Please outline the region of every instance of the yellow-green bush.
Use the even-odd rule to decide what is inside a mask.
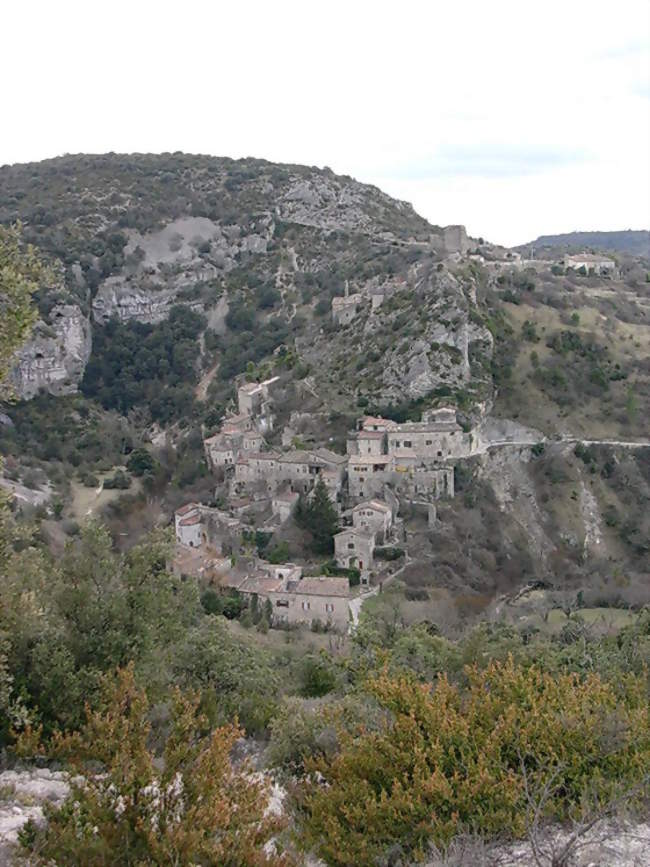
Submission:
[[[467,670],[468,686],[464,691],[442,677],[434,688],[406,676],[392,676],[386,671],[368,681],[368,690],[392,716],[382,732],[341,733],[341,751],[334,756],[316,759],[307,766],[311,773],[299,796],[303,814],[302,833],[305,844],[315,848],[330,865],[372,865],[383,851],[397,843],[417,858],[430,839],[443,843],[464,828],[492,835],[521,835],[525,830],[527,803],[524,790],[524,766],[530,788],[539,790],[551,773],[557,774],[546,817],[562,819],[579,811],[584,797],[604,803],[623,787],[634,784],[650,766],[650,734],[645,679],[628,676],[617,691],[594,674],[581,679],[573,674],[551,675],[534,667],[522,668],[510,660]]]

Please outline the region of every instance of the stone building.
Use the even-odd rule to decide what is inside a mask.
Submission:
[[[477,444],[471,432],[466,434],[456,421],[455,410],[444,409],[431,412],[426,420],[418,422],[406,422],[387,432],[387,449],[389,454],[404,450],[411,450],[417,458],[437,459],[441,461],[468,457],[476,450]]]
[[[238,388],[238,405],[240,414],[254,417],[262,413],[265,405],[270,399],[270,389],[280,378],[276,376],[262,382],[245,383]]]
[[[616,264],[614,260],[599,254],[581,253],[576,255],[568,255],[564,257],[563,263],[565,267],[577,270],[583,268],[588,272],[592,271],[596,274],[611,273],[616,269]]]
[[[379,500],[369,500],[358,504],[352,510],[352,522],[355,529],[373,533],[378,544],[384,544],[390,533],[393,522],[392,509],[385,503]]]
[[[299,497],[299,493],[292,491],[283,491],[285,492],[275,494],[272,499],[272,509],[273,515],[277,517],[280,523],[285,523],[290,517],[297,504]]]
[[[348,434],[346,445],[348,455],[379,455],[386,452],[386,433],[382,431],[368,430],[362,429]]]
[[[374,561],[375,535],[374,531],[352,527],[343,530],[334,536],[335,558],[338,566],[345,569],[354,568],[358,569],[362,572],[366,572],[373,568]]]
[[[189,503],[175,511],[175,534],[177,543],[189,547],[200,547],[205,539],[203,533],[202,522],[199,505],[195,503]]]
[[[384,486],[390,479],[391,473],[392,457],[387,455],[367,455],[351,456],[348,465],[348,493],[351,498],[360,500],[380,496]]]
[[[336,297],[332,299],[332,317],[334,322],[339,325],[347,325],[356,317],[360,303],[362,302],[362,295],[358,293],[341,297]]]
[[[348,603],[349,595],[349,582],[347,578],[330,576],[302,577],[302,569],[294,564],[271,565],[259,563],[256,569],[241,580],[231,576],[224,579],[223,586],[232,586],[246,596],[257,596],[258,604],[270,600],[274,622],[293,624],[311,624],[316,621],[339,631],[347,630],[349,615]]]

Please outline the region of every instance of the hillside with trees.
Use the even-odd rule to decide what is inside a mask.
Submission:
[[[638,256],[617,256],[614,273],[578,273],[559,262],[532,267],[487,242],[429,225],[404,203],[324,169],[177,155],[80,156],[0,169],[0,477],[0,857],[32,865],[319,865],[372,867],[421,863],[449,867],[462,850],[480,867],[523,845],[536,865],[568,867],[594,834],[640,833],[650,805],[649,668],[650,332],[647,266]],[[298,564],[302,583],[345,584],[346,623],[282,619],[282,607],[245,586],[272,587]],[[370,510],[378,497],[393,525],[375,546],[373,564],[338,565],[337,538],[360,500]],[[432,455],[431,474],[448,469],[454,495],[406,485],[418,427],[432,417],[461,456]],[[80,376],[47,380],[79,315],[89,326]],[[207,540],[180,546],[187,561],[220,539],[199,570],[178,566],[180,521],[195,505]],[[204,441],[235,429],[254,443],[230,464],[215,464]],[[348,492],[355,461],[359,479],[392,461],[383,491],[354,498]],[[292,488],[263,486],[261,463],[292,466]],[[15,394],[28,375],[45,377],[36,394]],[[34,783],[56,784],[56,798],[34,800]],[[356,307],[338,320],[334,298]],[[258,395],[260,403],[247,415],[239,404]],[[384,440],[403,431],[392,455]],[[293,504],[280,519],[274,500]]]

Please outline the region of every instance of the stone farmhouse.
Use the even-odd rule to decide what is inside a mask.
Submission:
[[[352,527],[343,530],[334,536],[335,554],[336,563],[339,567],[347,569],[356,568],[363,574],[369,572],[374,564],[375,533],[371,530]]]
[[[275,565],[260,563],[253,572],[240,579],[234,576],[228,576],[222,581],[223,586],[229,586],[246,596],[256,596],[261,604],[270,600],[274,621],[289,624],[311,624],[316,621],[340,631],[347,630],[348,616],[349,582],[347,578],[326,576],[303,577],[301,567],[291,564]]]
[[[616,269],[616,264],[614,260],[602,255],[586,253],[582,253],[575,255],[568,255],[564,257],[563,262],[565,267],[577,270],[583,268],[588,272],[592,271],[596,274],[611,273]]]

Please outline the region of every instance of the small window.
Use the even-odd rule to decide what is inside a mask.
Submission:
[[[404,447],[407,448],[411,448],[412,446],[412,441],[409,441],[405,440],[404,443]]]
[[[438,457],[442,457],[443,454],[441,450],[440,449],[437,453]]]
[[[276,607],[289,607],[289,601],[287,600],[277,600],[276,603]]]
[[[426,445],[428,446],[432,445],[432,440],[426,440]]]
[[[354,546],[355,547],[353,542],[351,542],[347,544],[348,551],[349,550],[354,550]]]
[[[331,603],[326,603],[326,612],[328,613],[332,613],[334,610],[334,605]]]
[[[394,445],[395,445],[396,448],[400,448],[401,446],[401,441],[395,441]]]
[[[310,610],[310,602],[304,601],[302,603],[302,609],[303,611],[307,611]]]

